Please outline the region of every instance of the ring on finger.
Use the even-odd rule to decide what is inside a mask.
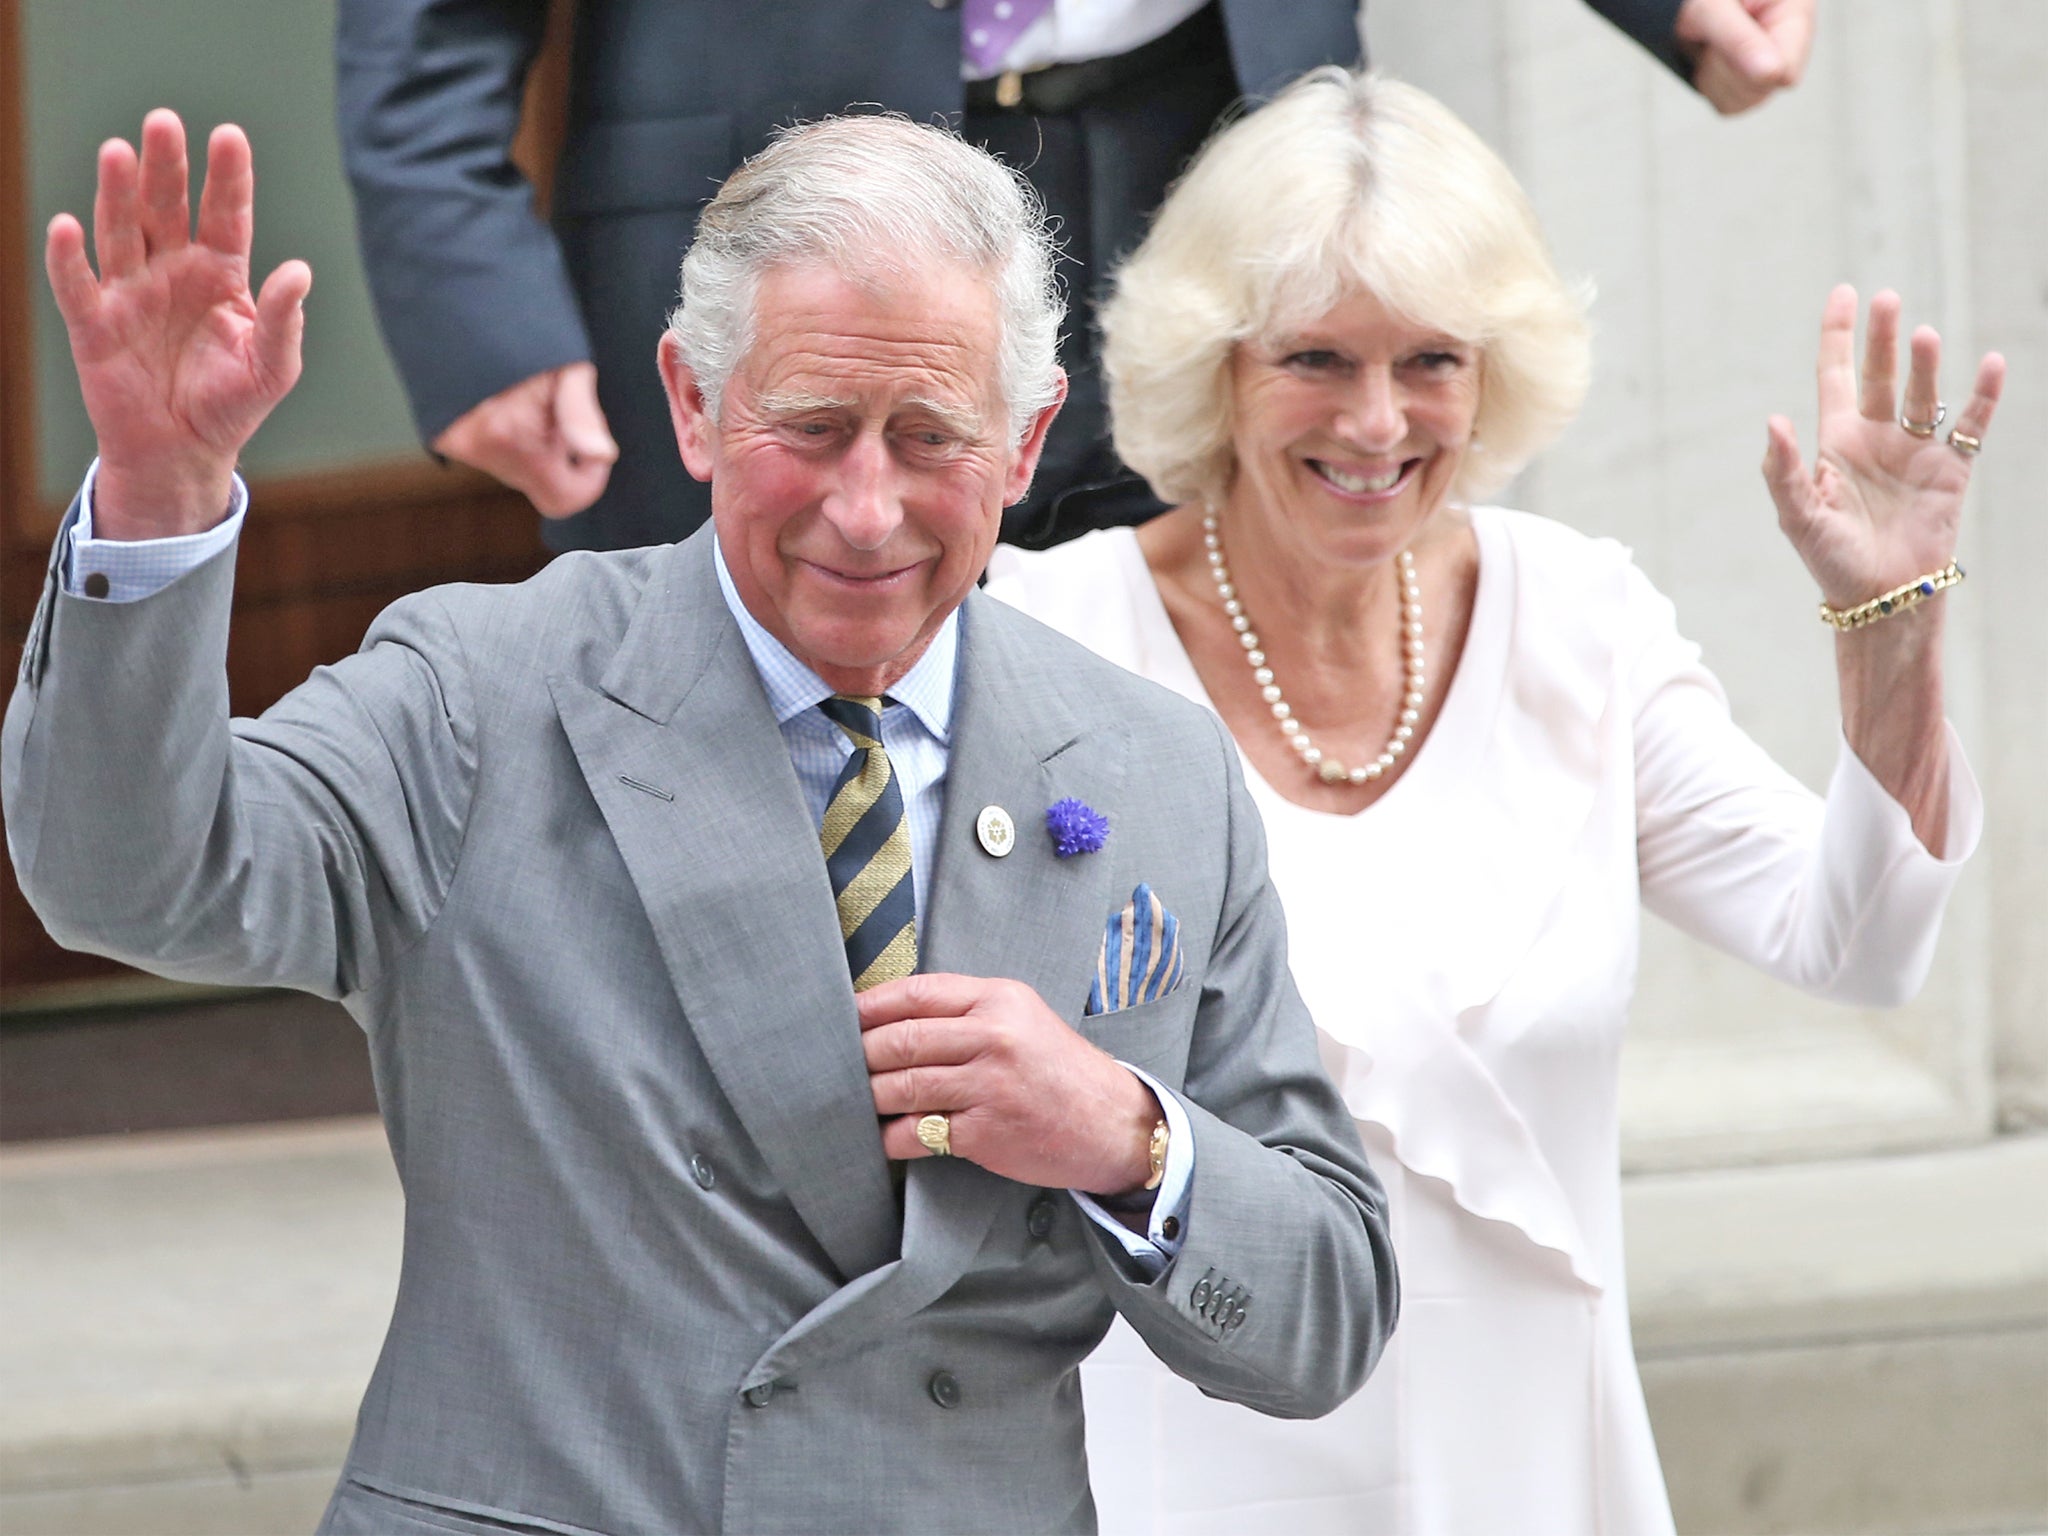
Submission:
[[[1951,429],[1947,439],[1947,444],[1964,457],[1969,458],[1976,456],[1982,448],[1982,438],[1965,433],[1959,427]]]
[[[953,1156],[950,1144],[950,1117],[943,1113],[929,1113],[920,1117],[915,1126],[915,1133],[919,1142],[936,1157]]]
[[[1946,418],[1946,405],[1937,401],[1932,419],[1925,422],[1916,422],[1908,419],[1902,411],[1898,418],[1898,424],[1908,433],[1919,438],[1931,438]]]

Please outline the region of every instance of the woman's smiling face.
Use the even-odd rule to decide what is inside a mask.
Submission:
[[[1482,367],[1480,348],[1390,312],[1372,293],[1359,289],[1313,321],[1237,346],[1230,361],[1235,467],[1226,498],[1226,516],[1240,531],[1251,527],[1316,562],[1377,564],[1410,545],[1450,490],[1471,439],[1479,404]]]

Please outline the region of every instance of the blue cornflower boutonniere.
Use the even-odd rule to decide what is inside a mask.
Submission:
[[[1047,830],[1053,840],[1056,855],[1061,858],[1098,851],[1104,846],[1109,828],[1108,819],[1076,798],[1068,797],[1057,802],[1046,811]]]

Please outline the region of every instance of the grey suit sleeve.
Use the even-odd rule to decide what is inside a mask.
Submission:
[[[553,234],[533,211],[530,188],[510,160],[525,76],[538,49],[545,20],[545,0],[337,0],[337,114],[345,168],[355,198],[360,249],[383,334],[408,392],[420,437],[429,442],[472,405],[532,375],[591,355],[585,328]]]
[[[1184,1245],[1167,1269],[1150,1283],[1130,1277],[1098,1241],[1094,1260],[1114,1303],[1166,1365],[1205,1390],[1278,1416],[1313,1418],[1329,1411],[1361,1386],[1394,1326],[1399,1287],[1386,1222],[1383,1191],[1368,1164],[1353,1121],[1320,1063],[1314,1027],[1289,973],[1281,905],[1267,878],[1263,829],[1242,781],[1234,746],[1216,721],[1219,796],[1228,790],[1230,879],[1206,973],[1182,1096],[1196,1140],[1194,1177]]]
[[[24,893],[56,940],[178,979],[289,986],[333,997],[361,990],[429,926],[453,876],[475,774],[466,667],[442,610],[432,597],[408,599],[381,617],[358,655],[317,673],[259,720],[229,720],[224,664],[233,563],[229,550],[146,599],[114,605],[48,590],[4,727],[4,787],[9,850]]]

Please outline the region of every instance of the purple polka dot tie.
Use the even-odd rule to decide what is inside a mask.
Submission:
[[[965,0],[962,6],[963,54],[976,75],[991,75],[1019,36],[1052,7],[1054,0]]]

